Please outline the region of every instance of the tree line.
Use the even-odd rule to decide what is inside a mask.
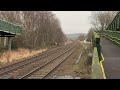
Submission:
[[[62,31],[61,25],[60,22],[56,16],[50,11],[0,11],[0,19],[5,20],[12,23],[17,24],[22,26],[23,30],[21,35],[17,35],[13,38],[12,39],[12,48],[17,48],[19,47],[33,49],[31,48],[36,48],[47,47],[55,45],[55,44],[60,45],[64,43],[67,39],[63,32]],[[3,37],[5,38],[0,38],[0,48],[2,48],[6,46],[7,44],[7,38]]]

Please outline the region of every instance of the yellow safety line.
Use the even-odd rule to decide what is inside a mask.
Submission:
[[[103,78],[106,79],[106,74],[105,76],[104,68],[102,63],[104,60],[104,58],[101,52],[102,60],[100,61],[101,71],[102,69]]]

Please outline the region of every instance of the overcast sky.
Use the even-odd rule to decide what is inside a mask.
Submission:
[[[65,34],[76,33],[87,33],[90,27],[90,24],[88,19],[91,14],[91,12],[89,11],[52,11],[55,15],[56,13],[56,15],[59,19],[61,23],[62,29]]]

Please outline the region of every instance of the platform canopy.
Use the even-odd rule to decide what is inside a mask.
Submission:
[[[3,20],[0,20],[0,36],[11,36],[20,35],[22,32],[22,27],[19,25],[14,24]]]

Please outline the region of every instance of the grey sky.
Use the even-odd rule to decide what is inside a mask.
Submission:
[[[90,24],[88,19],[91,14],[91,12],[89,11],[52,11],[55,15],[56,13],[56,15],[59,19],[60,20],[63,32],[67,34],[74,33],[87,33],[90,27]]]

